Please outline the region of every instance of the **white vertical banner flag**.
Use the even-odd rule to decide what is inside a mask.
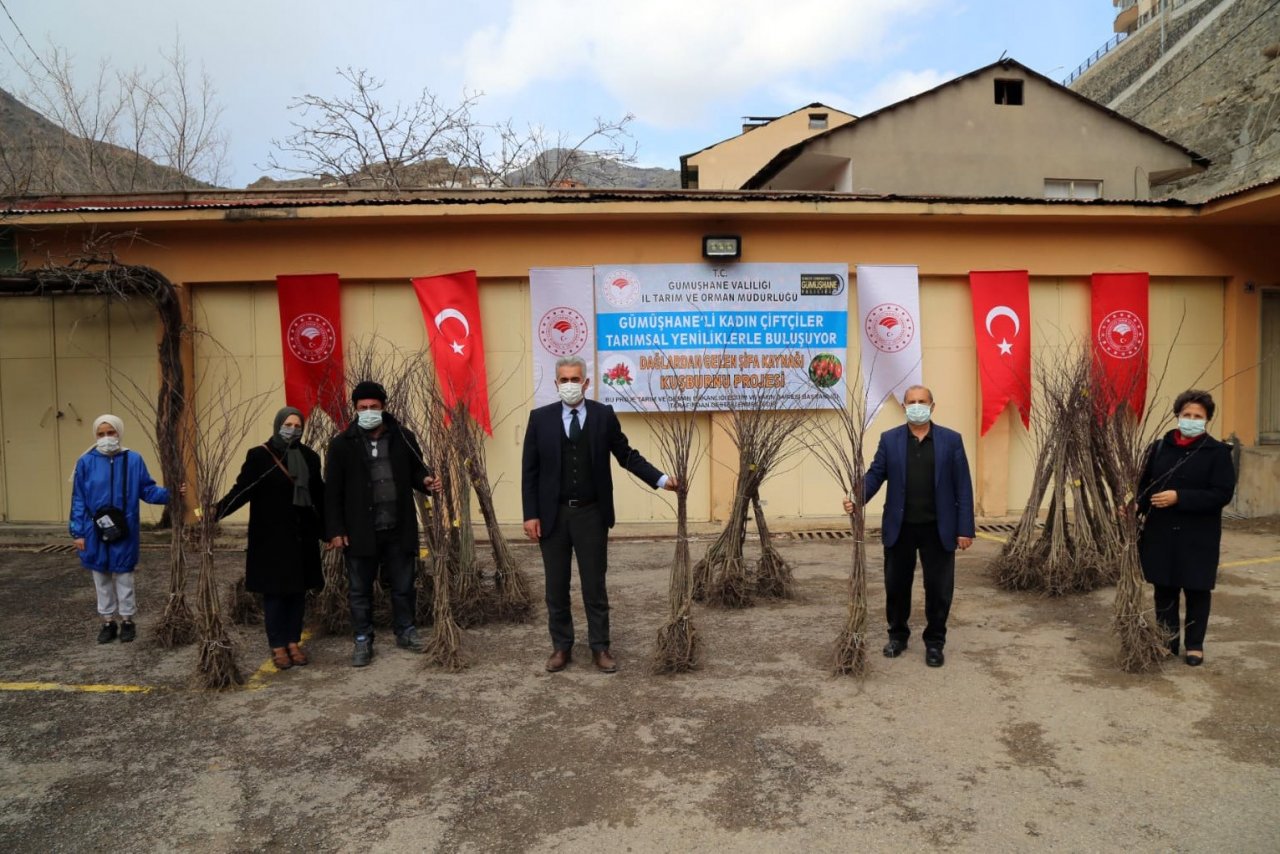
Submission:
[[[530,269],[531,316],[532,320],[531,355],[535,407],[558,401],[554,385],[555,363],[560,357],[577,355],[583,358],[587,365],[586,376],[594,375],[595,333],[594,280],[592,267],[563,267],[559,268],[534,268]],[[594,398],[594,383],[589,390]]]
[[[865,392],[865,424],[870,424],[889,397],[900,399],[908,387],[922,383],[918,269],[916,265],[858,265],[856,269],[857,283],[861,368]]]

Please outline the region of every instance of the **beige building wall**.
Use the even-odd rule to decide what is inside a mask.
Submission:
[[[685,158],[685,166],[697,168],[697,180],[689,187],[708,190],[739,189],[753,175],[766,165],[777,152],[798,142],[855,120],[853,115],[819,105],[801,109],[749,130]],[[824,114],[829,118],[826,128],[810,128],[810,114]]]
[[[342,275],[345,338],[378,336],[409,354],[425,345],[421,313],[408,280],[412,276],[477,268],[496,426],[488,447],[501,521],[520,522],[519,461],[532,387],[528,358],[530,332],[528,270],[536,266],[698,262],[701,235],[729,227],[742,234],[746,262],[914,263],[921,269],[924,378],[938,396],[937,420],[964,435],[982,511],[997,516],[1018,511],[1030,488],[1031,442],[1008,413],[985,438],[978,440],[979,394],[967,276],[969,269],[1030,269],[1033,333],[1038,351],[1088,330],[1090,272],[1145,269],[1151,273],[1152,365],[1159,369],[1176,339],[1159,408],[1192,383],[1213,390],[1221,405],[1213,433],[1254,443],[1257,423],[1258,289],[1278,267],[1268,207],[1228,206],[1210,222],[1200,213],[1163,208],[957,205],[845,201],[786,203],[754,200],[740,204],[628,203],[301,210],[299,217],[278,221],[229,221],[212,211],[113,214],[106,227],[141,227],[150,241],[135,243],[126,260],[154,265],[189,292],[193,322],[211,335],[196,347],[197,368],[228,357],[245,380],[245,393],[266,395],[258,418],[235,452],[226,477],[233,478],[246,449],[269,436],[271,415],[282,404],[279,323],[273,277],[280,272],[335,271]],[[144,302],[112,303],[104,316],[75,298],[5,298],[0,313],[0,399],[5,519],[65,519],[64,485],[77,455],[90,443],[87,426],[39,425],[49,407],[71,403],[84,419],[121,406],[101,389],[104,369],[93,353],[106,353],[136,381],[155,390],[155,322]],[[764,487],[773,517],[834,525],[840,495],[814,461],[801,455]],[[707,460],[692,483],[691,512],[694,520],[719,518],[731,499],[733,471]],[[618,475],[619,521],[641,523],[672,518],[666,497]],[[622,413],[623,428],[646,457],[658,457],[646,417]],[[901,422],[900,406],[888,405],[867,436],[868,460],[881,431]],[[130,441],[156,470],[155,454],[128,416]],[[721,439],[711,438],[713,459],[731,459]],[[66,233],[69,245],[79,246],[78,224]]]
[[[1017,70],[996,68],[858,121],[853,127],[810,142],[798,158],[765,184],[764,189],[837,190],[871,194],[1045,197],[1045,179],[1100,181],[1103,199],[1149,199],[1151,180],[1167,172],[1187,169],[1192,163],[1185,153],[1104,113],[1076,97]],[[995,80],[1022,80],[1025,103],[1019,106],[995,103]]]
[[[984,512],[998,516],[1019,511],[1026,502],[1032,478],[1033,440],[1018,421],[1008,415],[979,443],[980,402],[968,276],[925,277],[921,283],[923,375],[936,394],[936,421],[961,432],[975,472],[982,456],[982,482],[975,483]],[[520,456],[529,405],[533,393],[528,343],[529,307],[527,279],[482,280],[480,289],[495,430],[487,445],[489,470],[499,482],[494,498],[502,522],[520,522]],[[271,417],[283,401],[278,311],[274,283],[253,285],[193,287],[196,322],[208,336],[196,349],[198,367],[231,358],[236,368],[214,373],[240,377],[242,396],[263,395],[256,429],[240,443],[235,459],[270,436]],[[1221,345],[1216,328],[1191,320],[1223,316],[1222,285],[1217,279],[1155,279],[1150,292],[1152,371],[1161,370],[1177,337],[1167,379],[1156,400],[1157,408],[1168,408],[1178,392],[1194,383],[1214,389],[1222,380]],[[427,346],[420,310],[412,288],[408,282],[344,282],[342,294],[344,336],[391,358],[417,359]],[[1090,313],[1088,278],[1035,278],[1031,288],[1034,358],[1048,359],[1088,334]],[[797,520],[831,517],[841,497],[824,470],[807,452],[800,452],[767,484],[763,492],[772,519]],[[619,471],[617,506],[619,522],[632,523],[674,519],[674,502]],[[697,522],[725,516],[732,487],[712,482],[725,479],[726,469],[708,461],[693,480],[690,515]],[[619,410],[624,429],[635,446],[652,461],[660,459],[648,417]],[[869,428],[866,451],[869,463],[881,433],[902,423],[903,409],[897,401],[887,404]],[[850,299],[850,341],[858,340],[856,297]],[[207,390],[221,388],[214,382],[196,396],[200,407],[211,406]],[[701,435],[709,437],[712,415],[701,418]],[[872,517],[879,517],[884,495],[871,504]],[[711,494],[720,499],[713,514]]]
[[[156,367],[156,318],[154,308],[143,299],[111,300],[100,297],[61,296],[5,298],[0,304],[0,471],[0,520],[41,522],[64,521],[69,517],[72,475],[76,461],[93,443],[92,421],[107,412],[120,416],[125,422],[124,445],[142,454],[152,474],[159,480],[152,427],[139,421],[151,417],[158,386]],[[163,508],[144,505],[143,522],[157,520]]]

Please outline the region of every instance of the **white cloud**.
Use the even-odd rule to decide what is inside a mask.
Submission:
[[[514,0],[506,22],[475,32],[464,49],[467,85],[495,94],[516,94],[542,81],[588,80],[606,90],[622,107],[649,123],[669,126],[687,122],[704,113],[712,103],[728,101],[758,87],[782,84],[789,78],[821,75],[853,61],[873,61],[881,57],[890,30],[904,20],[938,5],[939,0],[792,0],[786,4],[773,0],[596,0]]]

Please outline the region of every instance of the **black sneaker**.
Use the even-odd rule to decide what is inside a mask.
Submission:
[[[401,648],[417,653],[423,652],[424,648],[420,640],[415,627],[410,627],[396,638],[396,644]]]
[[[137,631],[135,623],[131,620],[125,620],[120,624],[119,638],[122,643],[126,643],[134,641],[137,635]]]
[[[369,664],[373,656],[373,642],[372,638],[357,638],[354,643],[352,662],[352,667],[363,667]]]
[[[116,639],[118,631],[117,624],[113,621],[108,621],[103,624],[97,637],[97,644],[103,644],[110,643]]]

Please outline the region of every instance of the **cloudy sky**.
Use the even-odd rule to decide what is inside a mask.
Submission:
[[[118,69],[160,66],[160,54],[179,38],[194,66],[205,68],[218,90],[231,143],[230,186],[242,186],[264,174],[272,140],[289,134],[289,100],[300,94],[332,95],[342,90],[334,69],[360,66],[386,81],[388,97],[410,100],[425,86],[450,102],[467,90],[484,92],[478,114],[484,120],[512,119],[570,135],[586,130],[596,117],[636,116],[632,129],[641,164],[678,168],[678,157],[738,132],[742,115],[779,115],[816,100],[861,115],[1008,55],[1057,80],[1062,79],[1111,36],[1112,0],[591,0],[374,0],[362,3],[327,0],[219,0],[2,0],[0,36],[0,86],[21,95],[24,85],[11,57],[30,56],[18,30],[40,51],[52,44],[67,49],[86,78],[105,60]]]

